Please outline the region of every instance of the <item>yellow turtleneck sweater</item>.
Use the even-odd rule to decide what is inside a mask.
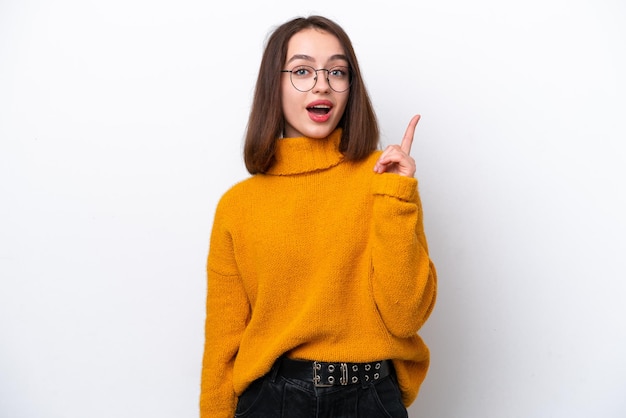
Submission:
[[[208,286],[205,353],[203,360],[200,405],[202,418],[233,418],[238,397],[251,382],[268,372],[276,359],[285,354],[293,358],[323,361],[364,362],[386,359],[393,360],[406,407],[414,401],[428,368],[430,352],[417,333],[432,311],[436,296],[436,272],[428,254],[416,179],[389,173],[377,174],[372,171],[380,151],[361,162],[346,162],[338,150],[341,132],[337,130],[326,139],[290,138],[279,140],[275,163],[267,174],[253,176],[237,184],[223,195],[216,209],[207,264]]]

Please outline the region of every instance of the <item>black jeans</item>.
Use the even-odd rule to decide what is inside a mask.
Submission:
[[[394,418],[408,418],[408,413],[401,400],[401,396],[396,377],[394,373],[373,383],[360,383],[343,386],[321,387],[315,387],[312,382],[286,378],[280,375],[274,367],[270,373],[252,383],[244,393],[240,396],[237,407],[235,417],[240,418]]]

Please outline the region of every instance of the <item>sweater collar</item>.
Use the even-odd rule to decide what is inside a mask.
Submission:
[[[338,128],[325,138],[317,139],[307,137],[285,138],[278,139],[276,145],[275,162],[266,173],[270,175],[290,175],[307,173],[327,169],[337,165],[343,160],[343,156],[339,150],[339,146],[342,132],[342,128]]]

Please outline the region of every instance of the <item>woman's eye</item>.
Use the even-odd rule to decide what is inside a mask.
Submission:
[[[330,75],[336,78],[342,78],[346,76],[347,74],[347,69],[343,68],[334,68],[329,71]]]
[[[292,69],[292,73],[298,76],[305,76],[311,73],[309,69],[305,68],[297,68],[293,70]]]

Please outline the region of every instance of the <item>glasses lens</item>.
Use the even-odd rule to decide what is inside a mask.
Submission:
[[[297,90],[305,92],[311,90],[314,86],[316,82],[316,73],[314,67],[304,66],[299,66],[292,69],[290,74],[292,83]]]
[[[323,78],[325,72],[327,73],[326,77],[331,89],[337,92],[344,92],[350,87],[351,79],[349,67],[339,66],[327,70],[323,69],[317,70]],[[298,90],[304,92],[311,90],[315,85],[317,81],[316,71],[313,67],[307,66],[299,66],[292,69],[290,73],[291,81],[294,87]]]
[[[351,80],[349,68],[341,66],[337,67],[334,67],[328,70],[328,80],[331,88],[337,92],[341,92],[345,91],[349,88]]]

